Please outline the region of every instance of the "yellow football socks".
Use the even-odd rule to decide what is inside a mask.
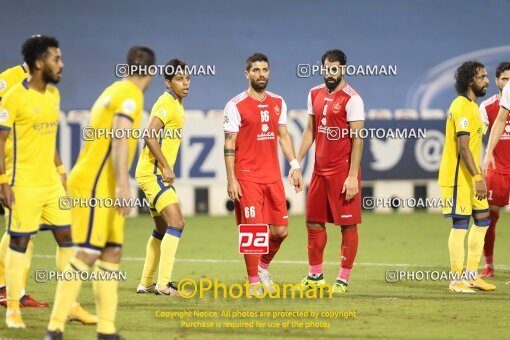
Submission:
[[[462,272],[463,268],[465,252],[464,249],[464,242],[467,231],[466,229],[462,229],[452,228],[450,233],[448,242],[450,257],[451,268],[451,272],[458,275],[459,279]]]
[[[53,331],[57,330],[64,331],[65,322],[70,311],[79,294],[83,280],[77,279],[75,280],[62,280],[58,282],[56,290],[54,306],[51,315],[50,321],[47,329]],[[89,266],[77,258],[73,257],[69,263],[64,267],[64,271],[69,271],[78,272],[82,271],[87,272],[91,269]],[[81,276],[77,275],[75,276],[79,278]]]
[[[146,256],[143,269],[141,280],[141,284],[147,287],[151,286],[153,282],[153,276],[156,269],[158,265],[160,258],[162,240],[164,236],[160,234],[153,230],[153,233],[149,239],[147,244],[146,251]]]
[[[487,231],[488,227],[480,227],[474,224],[473,224],[470,230],[468,237],[468,247],[467,270],[470,271],[478,271],[478,267],[481,256],[483,251],[485,235]]]
[[[157,284],[159,287],[163,287],[167,285],[171,280],[172,273],[175,261],[175,256],[179,242],[182,232],[183,231],[173,227],[168,227],[167,231],[161,243],[161,251]]]
[[[107,262],[99,260],[96,261],[95,269],[98,278],[107,278],[106,280],[97,280],[93,281],[93,287],[98,318],[97,331],[99,333],[108,334],[112,334],[116,332],[114,321],[115,321],[118,299],[118,280],[112,278],[117,277],[113,274],[109,279],[106,273],[109,272],[118,272],[121,264]]]
[[[6,254],[5,265],[6,278],[7,290],[7,305],[8,310],[19,310],[19,301],[23,287],[23,277],[26,266],[26,253],[22,253],[14,250],[8,247]]]

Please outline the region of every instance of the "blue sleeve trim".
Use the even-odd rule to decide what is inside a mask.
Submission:
[[[466,131],[459,131],[461,132],[457,132],[457,137],[464,135],[468,135],[469,137],[470,133]]]
[[[128,119],[132,122],[134,122],[134,119],[128,115],[121,113],[115,113],[116,116],[119,116],[124,117]]]

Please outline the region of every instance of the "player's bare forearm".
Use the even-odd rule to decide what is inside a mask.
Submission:
[[[489,140],[487,148],[487,152],[492,154],[495,147],[498,142],[503,134],[507,118],[508,118],[509,110],[505,109],[504,107],[500,107],[498,114],[491,129]]]
[[[279,139],[279,143],[282,150],[288,162],[292,161],[292,160],[296,159],[296,157],[294,148],[292,140],[286,126],[281,124],[278,128]]]
[[[115,177],[117,181],[117,186],[125,188],[129,187],[129,173],[128,164],[129,152],[129,148],[128,137],[122,138],[116,138],[112,140],[112,161]],[[132,126],[132,122],[128,119],[124,117],[115,116],[113,124],[113,130],[120,129],[130,129]]]
[[[353,122],[349,122],[349,127],[352,132],[353,140],[352,138],[351,153],[351,158],[350,156],[351,162],[349,172],[349,176],[357,177],[359,172],[361,162],[363,147],[363,141],[361,137],[361,131],[364,127],[364,121],[355,121]]]
[[[164,128],[164,124],[158,117],[151,115],[146,129],[149,133],[147,135],[144,140],[149,150],[154,156],[158,163],[161,168],[168,168],[169,165],[161,149],[161,147],[156,137],[158,132]]]
[[[471,175],[474,176],[479,175],[480,171],[474,160],[474,158],[469,147],[469,142],[470,138],[469,135],[463,135],[456,138],[458,139],[459,149],[459,153],[462,160],[463,160]]]
[[[302,161],[313,144],[314,140],[314,118],[311,114],[308,117],[307,125],[303,133],[297,157],[298,162],[301,163]]]
[[[227,179],[235,179],[235,173],[234,169],[235,163],[235,150],[236,140],[237,134],[225,133],[224,156],[226,168],[227,175]]]

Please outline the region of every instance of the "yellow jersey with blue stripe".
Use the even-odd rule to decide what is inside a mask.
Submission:
[[[161,120],[164,126],[159,136],[159,142],[162,152],[170,166],[173,167],[176,160],[182,137],[182,133],[185,115],[184,108],[181,102],[179,102],[171,91],[167,90],[158,98],[151,111],[151,116],[155,116]],[[161,170],[156,159],[147,146],[144,146],[139,158],[136,170],[136,178],[151,176],[161,176]]]
[[[21,65],[16,65],[16,66],[9,68],[0,74],[0,100],[5,96],[9,89],[18,84],[23,80],[28,77],[28,73],[26,69]]]
[[[464,162],[461,158],[458,149],[458,142],[457,137],[464,135],[470,136],[469,147],[475,162],[479,170],[478,162],[479,163],[481,156],[482,139],[484,131],[484,125],[477,104],[464,96],[458,96],[451,104],[446,124],[446,130],[444,148],[440,166],[438,182],[440,186],[446,187],[457,186],[474,186],[473,178]]]
[[[111,149],[112,135],[98,131],[112,131],[114,118],[116,115],[128,118],[133,122],[132,129],[139,128],[143,109],[143,91],[132,82],[128,80],[116,81],[103,91],[92,107],[90,121],[87,131],[91,132],[82,150],[79,155],[76,163],[68,177],[68,186],[90,190],[92,195],[99,193],[108,197],[114,195],[116,183],[111,156]],[[132,162],[138,142],[137,138],[129,138],[129,148],[128,167]]]
[[[60,181],[54,162],[57,132],[59,123],[60,107],[60,97],[58,89],[48,84],[44,93],[40,92],[29,87],[26,80],[12,87],[0,102],[0,129],[9,130],[10,134],[6,147],[6,172],[12,186],[24,186],[37,187],[54,185]]]

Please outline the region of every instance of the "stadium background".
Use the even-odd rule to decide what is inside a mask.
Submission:
[[[115,79],[115,65],[123,62],[128,47],[134,44],[143,44],[155,49],[159,65],[177,56],[194,65],[215,65],[215,76],[197,76],[192,79],[191,91],[184,104],[188,111],[183,144],[175,171],[178,177],[176,185],[185,214],[201,213],[224,214],[229,211],[222,151],[221,110],[229,99],[247,87],[243,73],[245,58],[254,51],[266,52],[271,61],[271,75],[268,89],[283,96],[290,110],[289,128],[297,148],[306,116],[304,112],[308,90],[323,81],[319,75],[301,79],[297,74],[298,64],[319,64],[322,53],[328,48],[340,48],[347,53],[349,63],[356,65],[397,65],[397,76],[349,76],[348,81],[363,97],[367,114],[367,127],[391,129],[427,128],[427,139],[366,140],[363,161],[363,195],[381,197],[438,197],[438,190],[435,183],[442,149],[445,112],[453,96],[453,72],[460,62],[473,57],[486,64],[492,80],[495,66],[510,55],[507,32],[496,25],[506,22],[504,14],[510,3],[497,1],[471,2],[468,11],[459,11],[468,5],[463,1],[431,1],[423,3],[395,0],[378,3],[365,0],[353,2],[305,1],[212,2],[200,0],[175,3],[156,1],[144,5],[134,2],[93,2],[74,3],[55,1],[50,3],[12,2],[4,4],[0,20],[4,29],[0,65],[2,69],[20,63],[20,44],[29,35],[39,33],[55,35],[60,40],[65,64],[63,79],[59,85],[62,98],[62,109],[59,148],[64,163],[70,170],[76,159],[82,143],[81,128],[87,124],[89,109],[102,89]],[[162,77],[156,77],[146,95],[145,110],[149,110],[163,89]],[[303,213],[306,195],[293,195],[287,190],[291,213]],[[308,157],[304,169],[305,178],[310,178],[314,160]],[[282,162],[282,176],[287,172],[289,166]],[[492,83],[487,95],[496,93]],[[461,16],[463,25],[454,19]]]

